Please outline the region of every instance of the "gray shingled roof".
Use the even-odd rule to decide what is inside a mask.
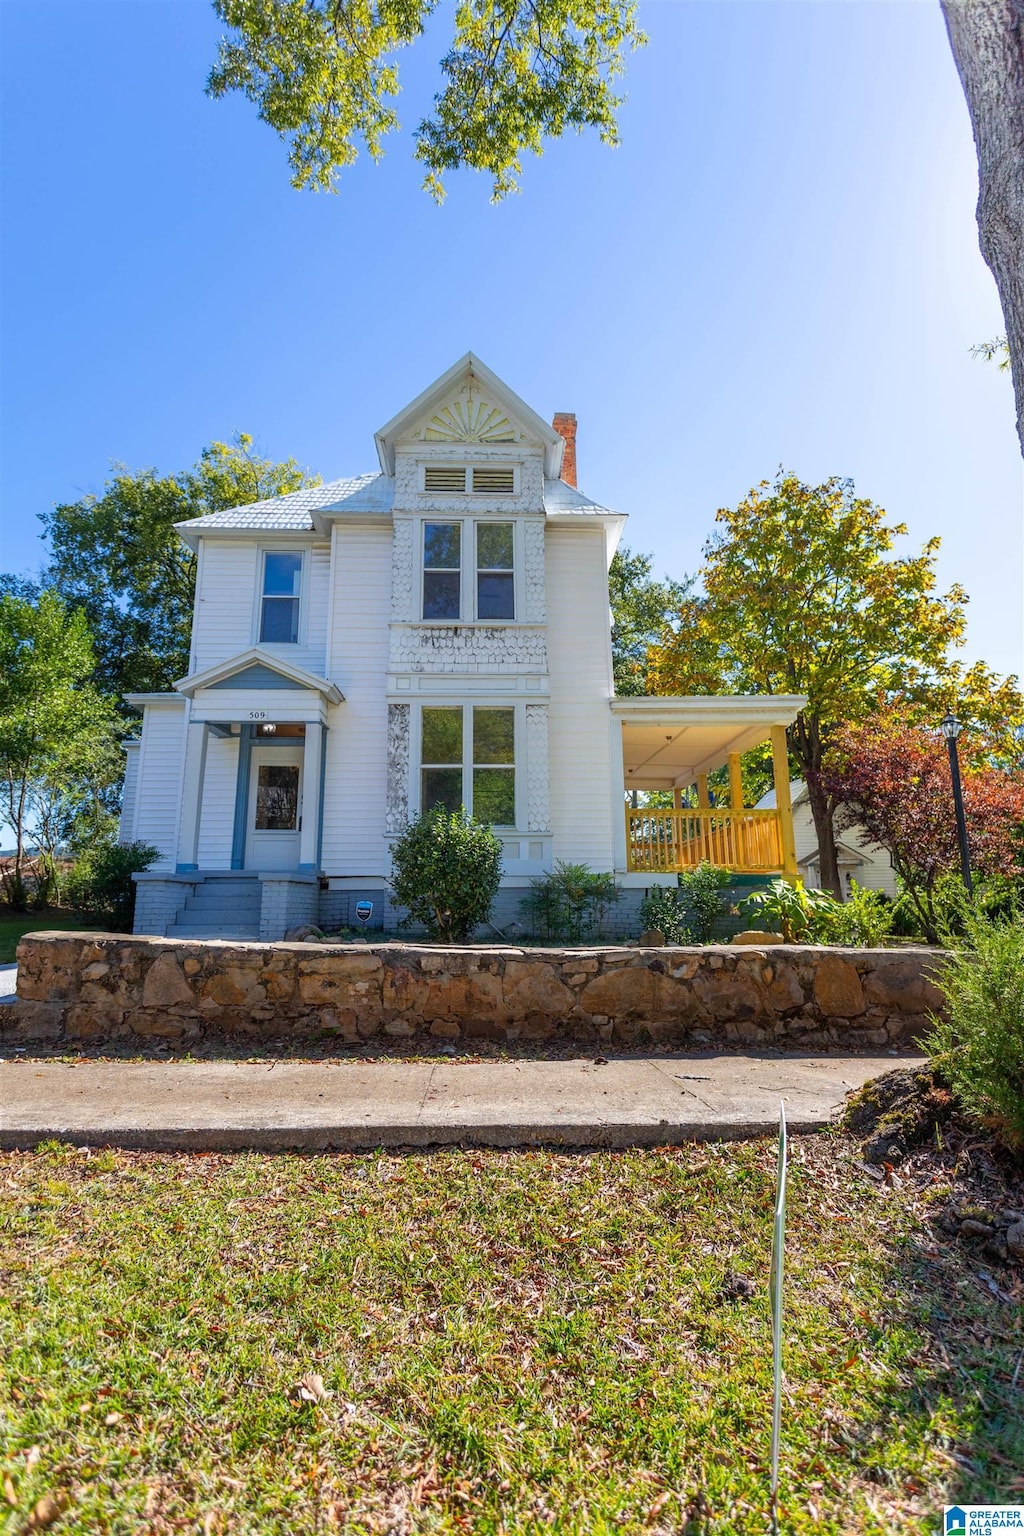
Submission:
[[[613,510],[591,500],[576,488],[563,481],[546,478],[544,482],[544,492],[545,510],[549,513],[607,514],[616,515]]]
[[[385,511],[390,505],[391,483],[379,473],[341,478],[313,487],[307,487],[280,497],[266,499],[209,514],[177,524],[178,531],[189,532],[222,529],[311,530],[313,526],[312,512],[332,508],[359,511]],[[386,482],[379,487],[375,482]]]
[[[234,508],[222,510],[176,524],[176,528],[185,535],[212,530],[249,530],[311,531],[314,526],[313,514],[317,512],[386,513],[392,508],[394,479],[379,473],[340,478],[315,487],[307,487],[280,497],[266,499]],[[550,513],[602,514],[611,510],[589,499],[575,488],[560,480],[544,479],[545,510]]]

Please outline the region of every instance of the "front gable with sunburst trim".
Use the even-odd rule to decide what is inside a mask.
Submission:
[[[499,450],[504,447],[529,445],[543,461],[543,475],[556,479],[561,469],[563,441],[553,428],[472,353],[468,353],[376,433],[378,453],[384,474],[395,475],[397,457],[429,445],[431,449]]]

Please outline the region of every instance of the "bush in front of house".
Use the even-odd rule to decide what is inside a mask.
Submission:
[[[587,865],[558,861],[550,874],[532,881],[530,892],[520,901],[520,908],[531,932],[552,942],[579,944],[597,934],[609,909],[620,900],[621,890],[612,874],[592,871]]]
[[[408,910],[407,922],[421,922],[430,937],[444,943],[462,943],[480,923],[487,922],[500,884],[502,847],[491,827],[473,819],[462,809],[452,813],[439,806],[414,819],[392,847],[391,895],[394,903]]]
[[[863,887],[851,880],[851,888],[844,902],[839,902],[824,892],[814,892],[818,899],[811,908],[810,942],[851,947],[880,947],[892,932],[893,916],[893,903],[881,892]]]
[[[731,883],[732,877],[727,869],[703,860],[699,865],[681,872],[676,887],[654,887],[641,904],[639,914],[641,930],[658,929],[669,944],[709,944],[713,939],[715,926],[723,914],[725,907],[722,893]]]
[[[113,931],[132,932],[136,887],[131,875],[148,869],[161,855],[158,849],[143,842],[124,844],[100,842],[79,854],[68,876],[65,887],[66,897],[74,907],[96,918]]]
[[[929,1043],[934,1065],[942,1073],[965,1110],[989,1122],[1009,1145],[1024,1150],[1024,910],[1019,908],[1014,915],[997,919],[968,915],[963,936],[936,980],[946,999],[946,1017],[934,1020]]]
[[[641,933],[652,929],[660,931],[669,945],[688,945],[697,942],[688,922],[688,913],[678,886],[659,886],[651,889],[639,906],[639,920]]]

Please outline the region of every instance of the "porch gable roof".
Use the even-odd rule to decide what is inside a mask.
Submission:
[[[192,698],[198,689],[222,686],[233,679],[237,686],[267,686],[267,672],[282,680],[277,685],[317,692],[333,705],[343,702],[344,696],[335,684],[259,646],[253,646],[229,659],[176,681],[173,686],[180,693]],[[247,672],[254,675],[247,680],[243,677]]]

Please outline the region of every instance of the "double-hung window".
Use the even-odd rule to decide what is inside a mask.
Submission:
[[[303,555],[298,551],[265,551],[263,565],[263,579],[259,636],[260,642],[293,644],[298,642]]]
[[[425,523],[424,528],[423,588],[423,619],[458,620],[461,614],[461,522]]]
[[[515,712],[513,708],[461,706],[423,707],[421,741],[421,810],[425,812],[439,806],[453,812],[464,806],[479,820],[497,826],[515,826]]]
[[[480,522],[476,526],[477,560],[477,618],[481,620],[512,620],[515,616],[514,578],[514,525],[510,522]]]

